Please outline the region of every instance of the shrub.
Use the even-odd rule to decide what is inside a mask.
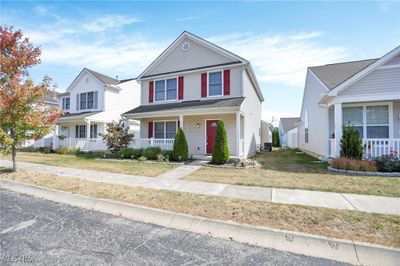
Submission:
[[[148,147],[142,151],[142,156],[143,156],[150,160],[156,160],[157,158],[157,154],[161,154],[162,152],[160,147]]]
[[[361,159],[363,154],[363,147],[361,138],[359,133],[355,128],[350,125],[343,125],[342,130],[343,133],[342,138],[340,142],[340,146],[341,150],[340,153],[341,157],[344,157],[352,159]]]
[[[380,157],[373,159],[376,161],[378,168],[379,171],[384,172],[400,172],[400,160],[398,156],[398,152],[396,151],[390,151],[392,152],[388,155],[384,155]]]
[[[171,159],[172,159],[172,155],[173,151],[171,150],[164,150],[163,149],[162,154],[168,161]]]
[[[341,157],[337,159],[333,159],[331,165],[333,168],[345,170],[356,171],[363,171],[374,172],[378,171],[377,163],[374,161],[362,160],[352,159],[344,157]]]
[[[215,139],[215,142],[212,155],[212,163],[217,164],[225,164],[229,159],[229,150],[228,146],[226,130],[225,129],[223,121],[219,121],[217,127]]]
[[[138,161],[141,161],[139,162],[144,161],[145,161],[148,159],[144,156],[140,156],[138,159]]]
[[[133,149],[132,154],[133,158],[137,159],[138,158],[142,156],[143,149],[141,148],[137,148],[139,149]]]
[[[59,154],[68,155],[77,155],[81,154],[81,152],[79,148],[64,147],[60,147],[56,152]]]
[[[120,122],[115,122],[107,123],[107,132],[104,134],[99,134],[107,144],[108,150],[112,152],[113,154],[117,155],[120,150],[128,145],[134,136],[133,134],[128,133],[128,128],[125,128],[122,120],[118,121]]]
[[[172,159],[176,161],[184,161],[188,160],[189,155],[188,154],[188,147],[185,135],[182,129],[183,128],[179,128],[177,134],[176,134],[174,142],[172,155]]]
[[[134,149],[132,148],[123,148],[118,152],[118,156],[119,158],[128,159],[133,158],[133,153]]]
[[[279,131],[278,128],[274,128],[272,134],[272,143],[273,147],[280,147]]]

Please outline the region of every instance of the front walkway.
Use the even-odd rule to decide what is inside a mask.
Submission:
[[[219,196],[239,199],[264,201],[276,203],[291,204],[338,209],[359,211],[385,214],[400,215],[400,198],[391,197],[373,196],[351,194],[313,191],[303,190],[251,187],[234,185],[210,183],[194,181],[181,180],[165,177],[163,178],[138,176],[106,172],[52,166],[23,162],[18,162],[19,169],[42,172],[71,177],[78,177],[84,180],[131,186],[137,186],[145,188],[158,189],[192,193],[213,196]],[[5,167],[11,167],[11,161],[0,160],[0,166]]]

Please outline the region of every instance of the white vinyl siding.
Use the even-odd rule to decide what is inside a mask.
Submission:
[[[149,75],[160,74],[164,73],[201,67],[222,64],[227,63],[234,62],[234,60],[227,57],[200,44],[189,39],[185,38],[182,42],[177,45],[175,49],[170,52],[163,60],[163,61],[150,72],[146,74]],[[182,44],[185,42],[189,42],[191,48],[187,51],[182,50]]]
[[[393,137],[396,138],[400,138],[400,100],[398,100],[393,102]]]

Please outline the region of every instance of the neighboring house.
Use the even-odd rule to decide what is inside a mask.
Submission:
[[[297,117],[293,117],[291,118],[281,118],[279,124],[279,138],[281,147],[286,148],[298,148],[298,131],[297,124],[301,118]]]
[[[38,140],[27,140],[23,146],[24,147],[33,147],[37,148],[42,147],[52,147],[53,143],[53,131],[51,131],[51,132],[42,138]],[[50,92],[40,100],[43,101],[44,105],[45,108],[54,107],[58,107],[58,102],[57,95],[59,95],[55,92]]]
[[[64,93],[58,95],[60,108],[65,112],[56,122],[57,127],[54,136],[54,148],[64,147],[79,148],[84,151],[101,150],[106,150],[106,144],[98,134],[106,132],[106,123],[121,120],[121,114],[140,104],[140,90],[139,85],[135,79],[125,80],[121,81],[107,76],[86,68],[84,68],[74,80]],[[131,131],[137,136],[139,135],[139,122],[135,121],[131,121],[129,125]]]
[[[189,154],[195,157],[202,157],[212,154],[215,138],[217,121],[223,121],[227,132],[229,150],[232,157],[246,157],[255,153],[260,146],[261,120],[261,105],[264,99],[252,68],[248,61],[208,41],[185,31],[139,75],[138,80],[141,84],[141,105],[123,114],[124,118],[140,120],[141,125],[140,134],[141,140],[135,140],[132,147],[159,146],[164,149],[172,149],[174,138],[178,128],[181,127],[185,133],[189,148]]]
[[[261,122],[261,148],[264,148],[264,143],[272,143],[272,139],[273,127],[272,123],[269,123],[263,120]]]
[[[374,157],[389,153],[393,150],[400,151],[400,46],[380,58],[333,64],[308,68],[301,112],[301,122],[299,126],[299,147],[303,150],[323,158],[340,156],[340,142],[342,135],[342,124],[351,124],[359,131],[363,141],[365,158]]]

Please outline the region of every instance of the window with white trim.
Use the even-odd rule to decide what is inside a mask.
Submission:
[[[221,96],[223,95],[223,91],[222,86],[223,88],[222,81],[222,71],[217,71],[219,72],[209,72],[208,75],[208,96]]]
[[[70,97],[63,97],[62,100],[62,110],[69,110],[70,108]]]
[[[75,138],[86,138],[86,125],[76,125],[75,128]]]
[[[98,93],[97,91],[94,91],[90,92],[80,93],[78,97],[77,96],[77,100],[79,100],[79,110],[84,110],[97,109],[98,105]]]
[[[177,78],[172,78],[170,79],[160,80],[156,80],[155,83],[155,93],[154,100],[157,101],[161,101],[176,100],[177,98]]]
[[[161,121],[157,122],[154,122],[154,138],[159,139],[174,139],[177,131],[177,122],[175,121]]]
[[[389,138],[390,127],[389,116],[389,105],[385,104],[380,105],[366,105],[346,107],[342,108],[343,124],[349,124],[354,127],[359,131],[361,137],[372,138]]]
[[[97,124],[91,124],[90,127],[90,138],[97,138]]]

